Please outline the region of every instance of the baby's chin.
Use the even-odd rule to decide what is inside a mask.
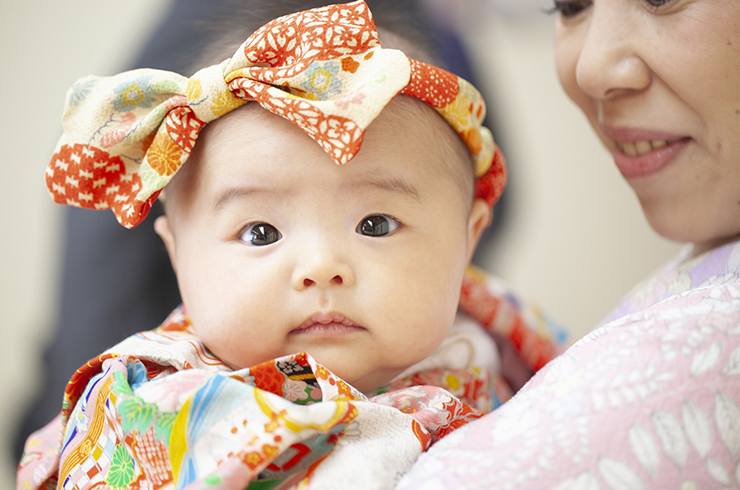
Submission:
[[[354,362],[342,359],[331,359],[318,353],[314,355],[307,348],[306,352],[313,357],[318,364],[328,370],[343,381],[364,394],[373,394],[380,388],[389,383],[397,376],[410,366],[399,366],[380,368],[373,366],[369,369],[363,369],[359,360]],[[254,368],[264,363],[273,363],[275,359],[298,353],[294,353],[263,360],[256,360],[248,364],[247,361],[238,364],[221,358],[222,362],[235,372],[242,371],[249,368]]]

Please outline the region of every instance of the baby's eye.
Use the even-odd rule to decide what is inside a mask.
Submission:
[[[260,222],[249,225],[241,232],[240,239],[246,243],[256,246],[265,246],[276,242],[282,238],[282,236],[278,230],[273,226],[267,223]]]
[[[387,236],[397,230],[401,225],[396,219],[389,216],[381,215],[372,215],[366,217],[361,220],[356,229],[358,233],[366,236],[377,237]]]

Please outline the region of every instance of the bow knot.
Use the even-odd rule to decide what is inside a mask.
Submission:
[[[432,106],[457,132],[469,148],[476,165],[476,194],[492,205],[502,191],[506,177],[505,166],[488,129],[480,125],[486,110],[483,99],[471,84],[448,72],[406,57],[401,51],[381,48],[370,12],[363,0],[347,4],[324,7],[293,14],[271,21],[251,35],[228,61],[198,71],[189,79],[169,71],[143,69],[130,71],[111,77],[86,77],[77,82],[69,92],[63,118],[64,132],[46,172],[46,182],[55,202],[95,209],[112,209],[121,224],[131,228],[143,220],[162,189],[187,160],[204,125],[254,100],[266,109],[293,122],[317,142],[338,165],[348,162],[361,148],[364,131],[398,93],[416,97]]]

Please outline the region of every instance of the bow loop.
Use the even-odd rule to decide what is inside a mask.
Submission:
[[[348,4],[328,6],[288,15],[274,20],[266,24],[250,36],[238,51],[227,71],[231,72],[241,69],[245,70],[243,76],[274,85],[282,85],[281,79],[289,79],[302,72],[315,61],[337,59],[349,55],[364,54],[380,45],[372,16],[366,4],[362,0]]]
[[[183,92],[188,79],[174,73],[158,70],[141,69],[123,73],[112,77],[88,76],[78,81],[68,92],[66,105],[62,120],[64,132],[58,146],[69,142],[81,143],[106,149],[111,154],[124,156],[127,166],[139,163],[143,157],[147,147],[146,138],[158,128],[169,110],[186,103]]]

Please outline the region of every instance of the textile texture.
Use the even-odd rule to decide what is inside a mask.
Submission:
[[[251,101],[297,125],[321,146],[337,164],[345,164],[360,150],[365,130],[395,96],[405,94],[426,102],[448,122],[466,144],[475,162],[476,195],[492,205],[502,192],[506,179],[505,163],[488,129],[481,125],[486,110],[482,96],[470,83],[445,70],[408,58],[401,51],[381,48],[370,11],[363,1],[325,7],[281,17],[263,26],[247,39],[230,60],[202,69],[190,78],[162,70],[138,69],[110,77],[89,76],[77,81],[68,93],[63,118],[64,131],[46,171],[46,184],[56,203],[95,209],[112,209],[119,222],[130,229],[142,221],[161,191],[188,158],[204,125]]]
[[[695,489],[740,487],[740,243],[734,242],[691,259],[688,251],[635,289],[604,323],[536,374],[532,380],[499,410],[458,430],[422,455],[398,487],[404,489],[418,488],[597,489],[634,490],[652,488]]]
[[[244,489],[249,488],[348,488],[392,488],[420,454],[441,439],[509,399],[512,391],[498,372],[471,366],[465,369],[438,367],[404,376],[366,396],[341,380],[303,352],[238,371],[231,371],[197,339],[183,310],[178,308],[159,329],[135,335],[80,368],[67,387],[62,415],[29,439],[19,468],[18,488],[104,489],[115,488],[147,489],[194,488]],[[463,284],[461,307],[483,330],[504,337],[513,345],[523,362],[535,370],[559,353],[565,334],[515,298],[498,282],[471,268]]]

